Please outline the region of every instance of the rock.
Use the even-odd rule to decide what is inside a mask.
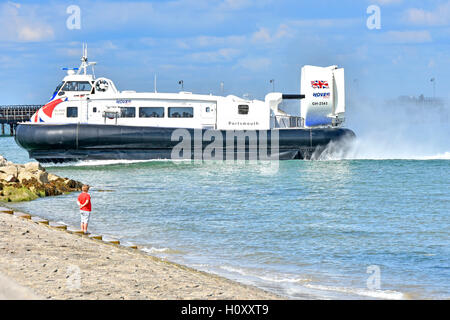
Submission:
[[[38,195],[37,195],[27,188],[23,187],[15,188],[17,187],[12,186],[8,186],[3,189],[3,195],[0,199],[5,198],[4,200],[9,201],[7,202],[29,201],[38,198]]]
[[[48,173],[44,171],[45,172],[40,172],[37,174],[38,176],[37,180],[41,183],[43,184],[47,184],[49,182],[48,179]]]
[[[59,180],[57,179],[61,179],[60,177],[54,174],[50,173],[49,172],[47,178],[49,182],[53,182]]]
[[[11,165],[13,163],[9,161],[8,161],[2,156],[0,154],[0,167],[5,166]]]
[[[74,189],[79,188],[81,187],[80,182],[75,181],[75,180],[70,179],[66,181],[66,185],[70,188]]]
[[[24,165],[24,169],[27,171],[35,172],[36,171],[45,171],[45,169],[39,164],[41,163],[35,162],[29,162]]]
[[[18,174],[18,168],[14,165],[6,165],[8,166],[4,166],[0,167],[0,174],[11,175],[17,176]]]
[[[35,175],[32,173],[28,171],[20,171],[17,178],[18,178],[19,182],[23,183],[25,179],[26,180],[32,180],[30,179],[35,178]]]
[[[3,179],[7,182],[10,183],[20,182],[19,181],[15,175],[10,174],[8,175]]]
[[[18,173],[17,177],[20,182],[22,182],[25,180],[29,180],[33,178],[36,178],[41,184],[45,184],[49,182],[48,177],[48,173],[44,170],[46,169],[38,169],[41,168],[40,164],[35,165],[35,163],[28,163],[22,168],[18,169]]]
[[[6,160],[4,157],[0,156],[0,201],[26,201],[36,199],[37,197],[54,196],[70,192],[81,191],[82,183],[71,179],[60,177],[54,174],[48,173],[38,162],[31,162],[24,165],[18,164],[14,164]]]

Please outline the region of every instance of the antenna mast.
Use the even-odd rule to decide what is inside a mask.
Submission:
[[[87,73],[87,69],[90,65],[91,66],[93,71],[94,77],[95,79],[94,69],[94,65],[96,65],[96,62],[88,62],[88,55],[87,44],[83,43],[81,63],[80,67],[78,70],[77,74],[80,74],[81,70],[83,70],[83,74],[86,75]]]

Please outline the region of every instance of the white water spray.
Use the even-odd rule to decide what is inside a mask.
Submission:
[[[363,159],[402,159],[423,160],[450,159],[450,109],[448,104],[441,105],[435,104],[421,104],[411,101],[406,103],[392,102],[377,102],[373,101],[359,104],[353,102],[348,114],[347,127],[353,129],[357,136],[353,141],[346,140],[330,143],[325,150],[318,158],[318,160]],[[363,101],[359,97],[353,101]]]

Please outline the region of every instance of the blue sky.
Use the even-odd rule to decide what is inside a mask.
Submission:
[[[120,90],[153,91],[154,73],[158,79],[158,91],[179,91],[178,81],[183,79],[185,90],[201,93],[220,93],[220,81],[224,82],[225,94],[248,95],[262,99],[271,89],[270,79],[275,79],[275,91],[294,93],[299,91],[301,66],[307,64],[324,66],[336,64],[346,69],[347,95],[387,99],[403,95],[432,95],[431,77],[436,78],[436,96],[450,99],[450,86],[445,80],[450,72],[450,0],[417,1],[413,0],[343,0],[339,1],[213,0],[143,1],[91,1],[43,1],[1,2],[0,7],[0,89],[3,103],[45,103],[64,75],[61,67],[78,67],[82,42],[88,43],[90,61],[97,61],[96,75],[112,78]],[[70,30],[66,27],[67,9],[72,4],[81,8],[81,29]],[[369,5],[378,5],[381,13],[381,29],[367,29],[366,22],[370,15],[366,11]]]

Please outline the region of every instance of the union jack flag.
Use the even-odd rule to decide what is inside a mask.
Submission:
[[[313,88],[318,89],[328,89],[329,87],[328,82],[326,81],[321,81],[317,80],[315,81],[311,81],[311,84]]]

